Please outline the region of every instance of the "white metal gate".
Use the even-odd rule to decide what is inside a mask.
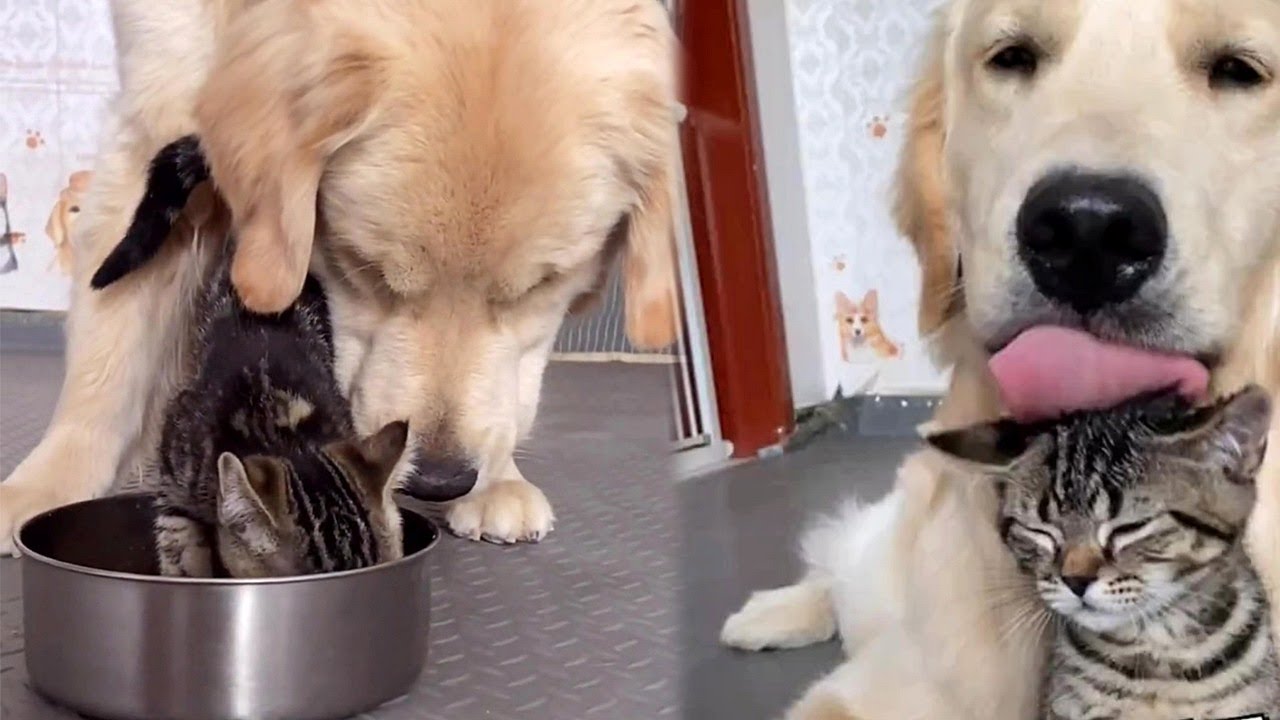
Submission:
[[[675,227],[682,310],[680,334],[677,349],[678,362],[674,367],[673,390],[675,456],[674,467],[676,478],[685,477],[706,466],[718,463],[728,457],[730,449],[721,434],[700,289],[696,254],[693,243],[684,170],[682,163],[676,172]],[[683,105],[681,123],[686,122]]]

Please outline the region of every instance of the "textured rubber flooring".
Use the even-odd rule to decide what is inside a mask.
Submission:
[[[837,641],[802,649],[759,653],[738,652],[719,645],[718,634],[725,618],[740,607],[751,591],[791,584],[802,571],[796,550],[799,533],[818,514],[832,510],[850,495],[870,502],[888,492],[901,457],[916,446],[913,440],[868,438],[832,432],[795,453],[730,468],[680,485],[678,495],[684,538],[681,554],[681,627],[682,715],[689,720],[777,720],[806,687],[837,665],[842,655]]]
[[[670,417],[667,367],[652,365],[553,364],[548,373],[538,427],[523,456],[523,472],[546,492],[558,516],[555,531],[542,544],[506,547],[474,543],[446,536],[432,557],[433,611],[428,667],[409,698],[364,716],[378,720],[644,720],[679,716],[678,550],[679,516],[666,461]],[[62,369],[57,355],[0,353],[0,475],[6,475],[39,438],[52,410]],[[44,703],[27,687],[21,631],[22,592],[17,560],[0,559],[0,714],[7,720],[53,720],[77,716]]]

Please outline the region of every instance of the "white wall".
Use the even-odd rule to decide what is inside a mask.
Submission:
[[[0,308],[65,310],[68,300],[69,282],[64,268],[59,264],[55,243],[62,237],[61,228],[74,223],[80,195],[70,186],[72,173],[90,170],[99,138],[102,112],[116,85],[113,39],[107,0],[0,0],[0,172],[7,186],[6,206],[11,243],[5,243],[5,213],[0,214]],[[7,270],[16,259],[16,270]],[[89,179],[79,174],[77,181]]]
[[[831,397],[839,385],[845,393],[930,394],[944,390],[946,374],[933,365],[916,330],[918,271],[911,247],[898,233],[890,216],[891,180],[900,143],[909,86],[938,0],[785,0],[785,19],[764,7],[778,4],[760,0],[751,4],[761,105],[779,262],[793,372],[820,376],[794,379],[798,406]],[[859,303],[870,289],[879,295],[879,320],[885,336],[900,350],[897,357],[883,357],[864,342],[842,359],[837,318],[837,292]],[[786,27],[793,105],[780,105],[783,85],[760,60],[762,51],[778,52],[777,27]],[[791,112],[799,143],[787,136],[786,123],[778,119],[784,110]],[[791,154],[798,143],[801,190],[797,191]],[[792,217],[794,207],[804,207],[803,224]],[[781,218],[776,196],[783,194]],[[807,273],[795,266],[808,263]]]
[[[797,407],[819,404],[829,397],[821,353],[815,352],[826,324],[819,322],[818,299],[814,292],[814,278],[797,119],[786,7],[776,0],[747,0],[759,114],[763,143],[768,202],[770,206],[775,253],[781,293],[793,400]]]

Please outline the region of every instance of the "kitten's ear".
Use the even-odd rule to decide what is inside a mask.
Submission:
[[[1034,426],[1021,425],[1010,420],[1003,419],[992,423],[980,424],[958,429],[930,433],[924,437],[926,443],[949,459],[969,469],[991,472],[1011,469],[1030,451],[1039,433]]]
[[[385,489],[397,464],[403,455],[408,440],[408,422],[396,421],[386,425],[374,434],[354,441],[344,441],[331,444],[325,451],[347,467],[357,482],[373,497],[380,497]]]
[[[1190,426],[1168,427],[1159,431],[1158,442],[1165,444],[1173,453],[1200,462],[1207,462],[1221,467],[1229,479],[1243,483],[1253,483],[1265,456],[1272,415],[1272,401],[1264,389],[1256,385],[1250,385],[1234,395],[1225,398],[1199,412]]]
[[[287,470],[279,460],[263,456],[249,456],[242,460],[231,453],[225,452],[219,456],[218,516],[221,524],[230,525],[233,520],[258,517],[278,526],[288,514],[288,493]]]

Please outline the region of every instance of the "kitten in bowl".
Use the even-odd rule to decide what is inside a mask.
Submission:
[[[1008,420],[930,435],[926,441],[966,472],[996,483],[1000,495],[999,526],[1002,538],[1056,624],[1042,713],[1049,720],[1174,720],[1280,716],[1280,666],[1269,626],[1268,598],[1240,540],[1255,500],[1255,477],[1264,457],[1272,403],[1262,388],[1251,386],[1210,406],[1196,409],[1174,394],[1148,395],[1111,410],[1074,414],[1056,421],[1020,425]]]
[[[166,576],[258,578],[351,570],[398,558],[403,554],[399,513],[393,500],[407,441],[407,422],[392,422],[368,437],[356,436],[349,406],[334,375],[334,353],[327,298],[317,279],[308,277],[298,301],[281,313],[261,316],[245,310],[229,281],[234,237],[219,247],[197,294],[190,343],[192,375],[166,407],[157,463],[147,483],[157,492],[155,535],[160,572]],[[146,190],[126,235],[96,271],[90,286],[101,291],[144,265],[160,251],[196,187],[210,178],[197,138],[188,135],[160,150],[151,163]]]

